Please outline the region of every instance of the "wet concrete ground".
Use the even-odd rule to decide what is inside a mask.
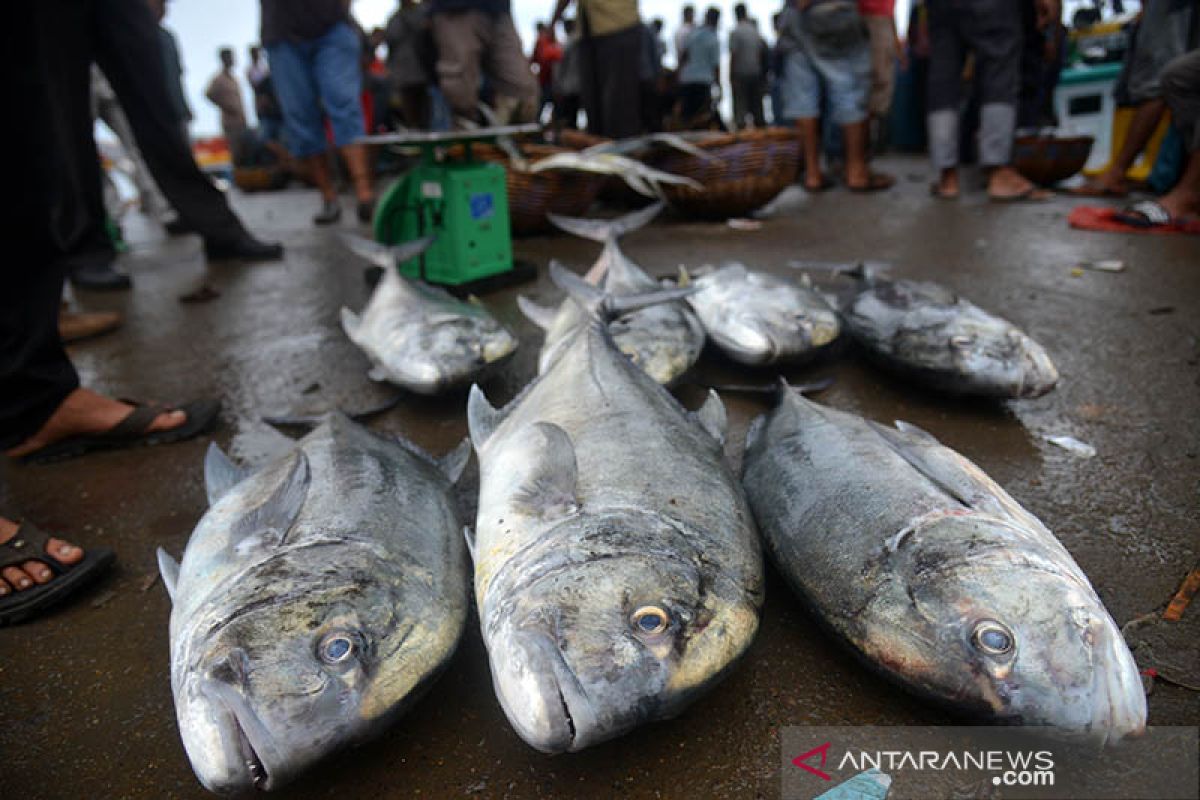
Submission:
[[[1019,207],[989,204],[977,192],[954,204],[928,198],[924,160],[890,159],[901,186],[881,196],[859,196],[839,190],[803,200],[753,233],[668,219],[628,238],[626,250],[652,272],[738,258],[757,268],[784,270],[788,259],[891,261],[899,275],[940,280],[1022,326],[1050,350],[1063,376],[1059,389],[1042,399],[1000,404],[953,401],[918,390],[854,357],[786,372],[794,382],[832,375],[837,382],[820,401],[882,420],[902,418],[920,425],[974,460],[1053,528],[1084,569],[1119,624],[1163,605],[1200,551],[1200,243],[1195,239],[1072,232],[1065,223],[1072,199]],[[178,737],[168,679],[168,597],[156,577],[155,546],[180,554],[205,505],[201,468],[206,440],[93,456],[52,466],[3,468],[0,509],[88,544],[114,547],[120,564],[105,580],[63,609],[23,627],[0,630],[0,796],[16,798],[163,798],[207,796],[192,774]],[[547,758],[529,749],[513,733],[495,700],[475,616],[452,666],[424,699],[381,740],[335,757],[282,794],[291,797],[777,797],[780,726],[797,724],[925,724],[951,720],[864,670],[815,626],[776,573],[770,571],[761,632],[746,657],[725,682],[676,720],[646,727],[580,754]],[[205,264],[195,236],[168,241],[147,223],[129,222],[133,251],[121,260],[137,283],[130,294],[80,296],[83,307],[121,309],[127,321],[121,332],[71,349],[86,385],[115,395],[168,402],[218,395],[226,405],[215,439],[238,459],[255,465],[288,448],[288,439],[259,420],[265,414],[316,412],[330,407],[365,408],[391,395],[366,379],[367,361],[343,336],[336,320],[342,304],[358,309],[367,297],[360,263],[339,247],[330,231],[310,226],[316,195],[298,191],[233,199],[253,230],[288,246],[286,261],[256,266]],[[441,453],[465,436],[465,394],[434,400],[414,399],[373,422]],[[534,372],[540,334],[517,312],[514,289],[485,297],[487,304],[522,336],[520,354],[486,388],[494,403],[508,399]],[[517,254],[543,265],[553,256],[583,270],[599,247],[564,235],[518,241]],[[1200,695],[1160,683],[1149,699],[1151,724],[1198,724]],[[765,406],[760,398],[726,396],[731,418],[730,454],[736,461],[747,424]],[[695,377],[701,382],[771,380],[707,355]],[[1069,434],[1096,446],[1096,458],[1081,460],[1042,441],[1054,434]],[[1070,274],[1074,262],[1101,258],[1126,260],[1126,272]],[[221,292],[211,303],[187,305],[177,299],[205,283]],[[545,278],[527,291],[543,301],[558,297]],[[680,397],[695,408],[700,391],[684,387]]]

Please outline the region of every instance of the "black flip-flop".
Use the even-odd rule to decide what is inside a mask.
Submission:
[[[847,183],[848,190],[854,193],[869,193],[888,190],[895,185],[895,178],[884,173],[869,172],[868,177],[867,185],[855,187]]]
[[[216,423],[221,407],[219,401],[199,400],[179,407],[137,404],[123,420],[111,429],[102,433],[70,437],[19,458],[22,463],[31,464],[59,461],[98,451],[172,443],[189,439],[209,431]],[[182,425],[163,431],[148,431],[149,427],[160,414],[174,410],[184,411],[186,419]]]
[[[12,539],[0,546],[0,569],[21,565],[30,560],[44,563],[55,575],[47,584],[38,584],[31,588],[19,591],[14,590],[0,599],[0,627],[25,621],[67,598],[98,577],[110,567],[116,558],[110,548],[96,547],[85,550],[84,558],[73,565],[62,562],[46,551],[47,542],[52,537],[28,522],[23,522]]]
[[[1118,221],[1131,226],[1144,229],[1172,227],[1178,222],[1159,202],[1152,200],[1143,200],[1129,206],[1114,214],[1113,218]]]
[[[1043,202],[1052,199],[1055,195],[1054,191],[1043,189],[1035,185],[1031,185],[1030,187],[1023,191],[1013,195],[996,195],[989,193],[988,198],[991,202],[1004,203],[1035,202]]]

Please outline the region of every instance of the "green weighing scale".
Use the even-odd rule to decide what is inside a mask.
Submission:
[[[505,170],[500,164],[472,160],[471,145],[477,142],[493,142],[500,137],[539,132],[542,128],[535,123],[457,131],[435,132],[404,132],[361,137],[360,142],[420,151],[420,162],[396,182],[381,197],[374,216],[374,237],[383,244],[397,244],[436,234],[436,241],[420,256],[398,265],[401,274],[445,286],[453,292],[480,291],[530,279],[536,271],[532,264],[514,263]],[[451,163],[440,158],[439,151],[452,145],[462,145],[466,158]]]

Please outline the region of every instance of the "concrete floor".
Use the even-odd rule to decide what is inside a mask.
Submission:
[[[820,401],[883,420],[909,419],[972,458],[1055,531],[1082,566],[1119,624],[1164,604],[1200,551],[1200,248],[1196,239],[1074,232],[1065,223],[1072,200],[1017,206],[990,205],[975,191],[956,204],[929,199],[923,159],[888,159],[901,184],[886,195],[860,196],[837,190],[800,202],[753,233],[668,219],[628,238],[627,251],[653,273],[728,258],[779,271],[791,259],[891,261],[899,275],[940,280],[1022,326],[1049,349],[1063,374],[1060,388],[1042,399],[1000,404],[953,401],[925,393],[850,357],[786,373],[790,379],[837,378]],[[112,545],[120,564],[104,581],[63,609],[20,628],[0,630],[0,795],[16,798],[203,798],[179,741],[169,686],[167,640],[168,598],[156,577],[155,546],[180,553],[205,506],[201,466],[206,440],[95,456],[46,467],[4,467],[0,508],[88,544]],[[335,757],[283,794],[294,797],[593,797],[778,797],[779,727],[794,724],[936,724],[949,719],[868,673],[816,629],[776,573],[770,572],[761,633],[728,680],[675,721],[653,725],[581,754],[548,758],[527,748],[510,729],[493,694],[475,617],[449,670],[415,709],[381,740]],[[287,244],[286,261],[252,266],[205,264],[196,237],[167,241],[145,222],[128,224],[134,250],[121,260],[137,282],[129,294],[79,296],[83,307],[122,309],[127,321],[121,332],[71,349],[86,385],[117,395],[171,401],[218,395],[226,404],[216,440],[237,458],[255,465],[288,448],[288,439],[260,421],[261,415],[371,406],[390,394],[366,379],[367,361],[343,336],[336,319],[342,304],[358,309],[366,297],[361,263],[340,248],[330,231],[310,226],[316,195],[295,191],[233,199],[254,231]],[[373,422],[440,453],[465,436],[465,393],[449,399],[411,401]],[[487,304],[523,339],[518,357],[486,387],[493,402],[507,400],[533,373],[540,335],[518,313],[513,289],[486,297]],[[598,253],[594,243],[555,236],[518,241],[517,254],[544,265],[552,255],[582,270]],[[1151,724],[1200,723],[1200,694],[1160,684],[1149,699]],[[759,398],[730,397],[730,457],[737,459],[747,422],[764,407]],[[700,382],[770,380],[707,355],[696,376]],[[1042,440],[1065,433],[1095,445],[1097,457],[1079,460]],[[1127,261],[1126,272],[1071,274],[1074,262],[1104,257]],[[211,303],[184,305],[177,298],[205,283],[221,292]],[[545,301],[558,296],[544,280],[524,290]],[[694,408],[700,392],[685,386],[680,396]]]

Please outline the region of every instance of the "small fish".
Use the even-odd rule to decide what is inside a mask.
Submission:
[[[893,429],[815,403],[783,387],[776,408],[754,423],[747,435],[743,484],[770,553],[781,571],[818,617],[867,663],[910,690],[963,714],[998,723],[1048,726],[1066,736],[1110,742],[1142,733],[1146,722],[1146,702],[1136,665],[1121,633],[1076,562],[1052,533],[973,463],[914,426],[899,421]]]
[[[353,251],[383,268],[383,275],[363,312],[357,314],[344,307],[341,312],[342,326],[347,335],[373,361],[370,376],[373,380],[390,382],[420,394],[433,395],[473,381],[484,371],[508,358],[516,349],[519,340],[477,302],[464,302],[437,288],[402,276],[395,266],[416,256],[433,243],[433,236],[395,247],[387,247],[359,237],[342,234],[342,238]]]
[[[660,184],[680,185],[699,190],[704,189],[703,185],[693,179],[656,169],[631,158],[613,153],[562,152],[549,156],[534,163],[529,168],[530,173],[556,169],[576,170],[606,175],[616,175],[635,191],[647,197],[661,197]]]
[[[705,337],[700,321],[684,301],[680,299],[673,302],[655,302],[617,317],[609,323],[609,331],[620,349],[657,381],[665,385],[674,385],[697,361],[703,349]],[[548,215],[553,223],[564,230],[604,244],[604,250],[587,276],[599,283],[601,291],[616,299],[646,296],[657,297],[662,287],[621,251],[617,241],[620,236],[642,227],[661,211],[663,204],[658,203],[614,220],[594,220]],[[542,307],[524,297],[518,297],[518,305],[524,314],[545,331],[545,339],[539,358],[539,374],[544,373],[567,345],[574,331],[589,320],[587,311],[569,298],[556,309]]]
[[[379,733],[420,694],[449,660],[464,628],[469,599],[462,533],[451,490],[470,455],[466,443],[438,462],[410,444],[375,434],[335,413],[282,457],[253,474],[237,467],[213,444],[204,463],[210,508],[195,527],[180,563],[159,549],[159,568],[173,604],[170,621],[171,682],[180,734],[196,775],[207,789],[221,793],[278,788],[331,752]]]
[[[515,731],[532,747],[550,753],[579,750],[617,736],[641,724],[674,716],[721,678],[747,648],[757,628],[762,586],[760,549],[743,495],[723,456],[726,411],[714,392],[696,414],[685,411],[673,396],[620,353],[602,320],[609,298],[580,292],[574,298],[592,314],[592,323],[575,328],[563,353],[504,410],[493,409],[477,387],[470,394],[467,420],[480,465],[480,492],[474,555],[476,600],[496,694]],[[586,285],[576,277],[572,292]]]
[[[793,362],[810,357],[836,339],[840,332],[838,314],[811,288],[768,273],[748,270],[743,264],[731,263],[693,279],[685,271],[681,274],[680,285],[694,285],[699,290],[686,301],[696,312],[707,334],[718,348],[729,357],[743,364],[760,366]]]

